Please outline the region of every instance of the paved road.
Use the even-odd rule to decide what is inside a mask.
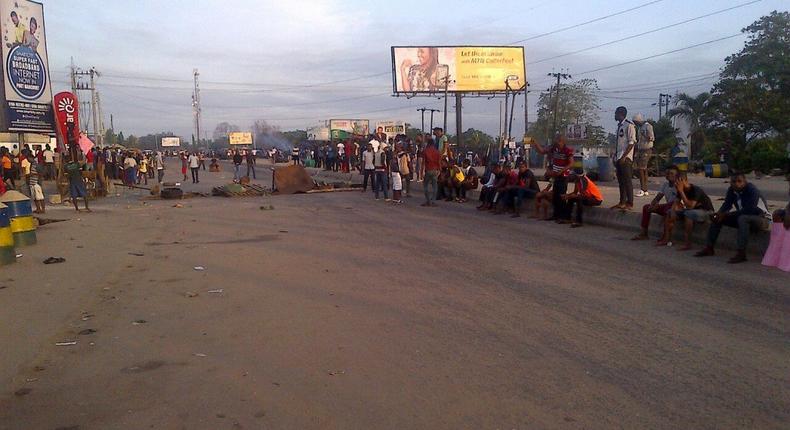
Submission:
[[[71,219],[39,229],[40,245],[25,249],[19,263],[0,269],[2,363],[0,376],[0,429],[257,428],[473,428],[785,428],[790,418],[790,300],[789,275],[751,263],[732,268],[724,263],[727,255],[699,261],[679,252],[628,241],[625,233],[593,227],[575,230],[540,222],[517,222],[476,212],[471,205],[448,204],[428,210],[411,201],[394,207],[358,192],[240,199],[204,198],[185,200],[181,209],[166,201],[137,202],[135,193],[124,194],[95,204],[95,213],[77,215],[65,208],[51,208],[49,217]],[[51,255],[66,257],[66,263],[44,267],[40,261]],[[208,173],[200,185],[207,191],[220,180]],[[78,340],[77,346],[55,346],[64,340]]]

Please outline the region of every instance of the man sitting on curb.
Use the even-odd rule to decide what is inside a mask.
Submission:
[[[723,226],[738,228],[737,243],[737,254],[727,262],[733,264],[747,261],[746,256],[746,249],[751,228],[758,229],[765,226],[765,212],[759,206],[761,195],[759,190],[752,184],[748,183],[743,173],[734,173],[731,177],[731,184],[721,208],[712,217],[712,222],[708,234],[706,247],[694,255],[697,257],[714,256],[714,248]],[[734,206],[735,210],[731,211]]]
[[[563,196],[567,203],[567,210],[569,215],[572,215],[574,203],[577,206],[575,222],[571,223],[571,228],[583,227],[583,222],[582,215],[584,206],[592,207],[601,205],[603,201],[603,197],[600,191],[594,182],[588,178],[583,173],[574,173],[569,176],[569,181],[574,183],[574,191]]]
[[[488,181],[483,186],[480,193],[479,199],[481,203],[477,208],[479,210],[489,209],[495,193],[495,187],[502,174],[502,166],[498,164],[492,167],[491,171],[488,175]]]
[[[666,181],[659,192],[651,202],[650,204],[643,206],[641,222],[641,232],[631,240],[644,240],[648,239],[648,232],[651,214],[655,213],[661,216],[666,221],[668,215],[676,198],[676,188],[675,184],[678,173],[678,167],[673,165],[668,168],[666,172]],[[666,203],[660,204],[662,199],[666,199]]]
[[[493,200],[492,210],[495,215],[499,215],[508,209],[508,197],[510,190],[516,188],[518,181],[518,173],[512,169],[512,168],[509,164],[505,164],[503,171],[504,181],[499,181],[496,186],[496,193]]]
[[[714,212],[712,201],[706,193],[699,187],[689,183],[686,173],[680,173],[676,181],[677,197],[669,216],[666,218],[664,235],[656,246],[664,246],[668,244],[672,237],[674,223],[678,220],[684,220],[684,245],[677,250],[684,251],[691,249],[691,235],[695,223],[705,223],[709,218],[710,214]]]
[[[537,180],[525,161],[520,161],[516,185],[508,191],[507,201],[509,205],[512,205],[514,212],[512,216],[513,218],[520,217],[521,208],[522,208],[524,199],[533,199],[540,190]]]

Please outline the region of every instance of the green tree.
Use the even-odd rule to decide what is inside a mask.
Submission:
[[[713,90],[714,96],[717,100],[720,114],[718,120],[724,126],[737,130],[743,134],[747,144],[754,139],[767,136],[778,136],[787,141],[790,136],[790,12],[774,12],[761,18],[743,30],[749,37],[741,51],[726,58],[726,64]]]
[[[547,139],[551,136],[555,117],[555,101],[557,108],[556,114],[557,122],[557,131],[562,134],[569,124],[579,124],[587,126],[599,123],[598,111],[600,110],[599,99],[597,95],[598,85],[596,79],[583,79],[566,84],[560,84],[558,94],[555,87],[550,90],[540,94],[537,105],[538,111],[538,117],[529,134],[537,139]]]
[[[655,154],[659,156],[664,156],[666,160],[669,160],[670,151],[672,147],[674,147],[677,141],[677,135],[678,129],[673,126],[672,122],[668,116],[664,116],[658,121],[649,121],[653,126],[655,138],[654,149]]]
[[[695,96],[691,96],[685,93],[681,93],[675,96],[676,106],[667,112],[667,116],[671,118],[681,118],[688,122],[690,130],[690,142],[691,152],[690,157],[699,158],[700,151],[705,143],[706,138],[705,131],[706,127],[711,124],[712,119],[715,115],[715,106],[712,102],[711,94],[706,91]]]

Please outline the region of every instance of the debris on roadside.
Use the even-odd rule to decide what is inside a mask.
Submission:
[[[266,206],[260,206],[260,210],[274,210],[274,206],[273,205],[270,205]]]
[[[185,295],[185,297],[190,298],[198,297],[199,295],[198,293],[194,292],[186,292]]]
[[[43,264],[55,264],[62,263],[66,261],[66,259],[61,257],[50,257],[43,261]]]
[[[194,269],[196,271],[204,271],[205,269],[205,267],[201,266],[195,266]]]
[[[207,293],[212,294],[222,294],[224,291],[224,289],[214,289],[216,290],[211,290],[207,291]]]
[[[81,330],[79,333],[78,331],[78,335],[88,335],[93,334],[97,332],[97,330],[89,328],[87,329]]]
[[[77,344],[77,341],[62,341],[64,342],[58,342],[54,344],[57,346],[72,346]]]
[[[137,325],[146,324],[147,322],[147,321],[143,319],[139,319],[132,322],[133,325]]]
[[[144,253],[136,252],[130,252],[128,254],[133,256],[137,256],[140,257],[144,256]]]
[[[224,186],[214,187],[212,190],[212,196],[231,197],[258,197],[270,194],[271,192],[267,189],[259,185],[253,184],[229,184]]]

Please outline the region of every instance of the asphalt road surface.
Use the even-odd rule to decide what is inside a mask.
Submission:
[[[539,221],[521,222],[476,212],[472,205],[442,204],[437,208],[420,208],[416,197],[400,207],[373,201],[372,195],[353,192],[243,199],[193,198],[174,208],[171,201],[139,201],[137,192],[95,202],[93,214],[76,214],[67,207],[50,208],[49,217],[69,220],[40,227],[38,245],[20,250],[24,255],[15,265],[0,267],[0,343],[0,429],[351,429],[509,429],[786,428],[790,419],[790,275],[752,262],[734,267],[725,264],[726,254],[699,261],[684,252],[628,241],[628,233],[589,226],[578,230]],[[203,175],[204,192],[229,173]],[[66,257],[65,264],[42,265],[48,256]]]

